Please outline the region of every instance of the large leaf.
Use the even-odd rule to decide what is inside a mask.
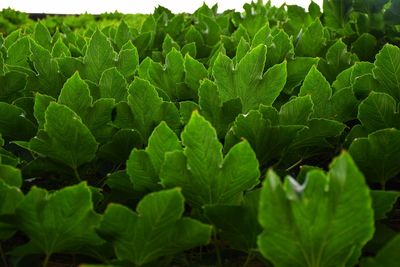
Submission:
[[[204,245],[208,243],[211,235],[211,227],[190,218],[182,218],[184,207],[184,198],[178,189],[172,189],[149,194],[144,197],[139,203],[135,212],[124,206],[117,204],[110,204],[106,210],[99,229],[99,232],[104,238],[112,243],[116,254],[119,259],[128,261],[138,266],[148,263],[156,261],[160,257],[169,255],[193,248],[194,247]]]
[[[249,52],[234,66],[233,61],[221,53],[216,60],[212,69],[212,72],[219,90],[220,97],[223,102],[236,98],[240,98],[242,102],[242,111],[247,112],[252,109],[258,109],[260,104],[271,105],[279,95],[285,84],[287,75],[286,62],[272,66],[264,74],[264,65],[265,65],[267,49],[265,45],[259,45]]]
[[[223,159],[222,146],[219,142],[214,127],[196,112],[194,112],[189,122],[182,133],[182,140],[184,147],[184,151],[175,151],[166,154],[164,163],[161,169],[160,176],[162,184],[167,187],[173,187],[178,186],[182,188],[182,191],[189,204],[195,207],[200,207],[206,204],[237,204],[240,200],[244,191],[253,188],[259,181],[259,176],[258,163],[256,157],[249,144],[245,140],[231,148],[227,155]]]
[[[88,128],[84,125],[78,115],[72,110],[64,105],[53,102],[49,104],[49,105],[45,113],[45,118],[44,131],[39,131],[38,135],[30,141],[29,145],[30,149],[38,153],[49,157],[65,164],[76,170],[77,167],[84,163],[91,161],[95,156],[98,144]]]
[[[394,45],[386,44],[380,51],[376,56],[375,67],[373,71],[375,77],[382,86],[376,90],[386,92],[398,101],[400,100],[400,78],[399,80],[400,72],[400,48]]]
[[[64,188],[56,192],[52,193],[34,186],[16,209],[17,223],[18,228],[26,234],[31,240],[26,244],[19,247],[13,252],[19,254],[32,253],[44,253],[48,258],[52,253],[63,252],[78,252],[87,251],[88,247],[98,245],[104,242],[96,235],[95,228],[100,224],[100,215],[96,214],[93,209],[91,189],[84,183]]]
[[[264,183],[260,198],[259,221],[264,229],[263,233],[259,236],[258,243],[261,253],[277,267],[286,266],[354,266],[361,253],[361,249],[372,236],[374,230],[373,212],[368,188],[361,173],[357,168],[349,155],[344,153],[330,164],[330,171],[326,174],[320,170],[313,170],[307,173],[306,182],[302,185],[298,184],[293,178],[287,177],[283,185],[279,177],[271,170],[267,173],[267,178]]]
[[[367,138],[359,138],[354,140],[349,149],[349,151],[357,165],[365,175],[368,181],[380,183],[384,187],[386,181],[398,174],[400,171],[400,167],[397,163],[400,159],[400,131],[392,128],[372,132]]]

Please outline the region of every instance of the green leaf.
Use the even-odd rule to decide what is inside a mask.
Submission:
[[[352,51],[357,54],[357,56],[361,59],[359,60],[368,61],[372,61],[374,60],[374,56],[376,53],[377,40],[376,37],[368,33],[363,33],[357,40],[352,43]]]
[[[374,219],[377,220],[381,220],[387,218],[386,214],[392,210],[397,200],[400,196],[400,192],[393,191],[371,190],[372,205],[374,210]]]
[[[34,136],[36,131],[35,125],[30,121],[26,118],[24,110],[14,105],[8,104],[0,101],[0,133],[5,139],[10,140],[27,140]]]
[[[200,84],[201,80],[202,80],[208,76],[208,74],[207,70],[202,63],[193,58],[188,54],[186,54],[184,60],[185,82],[193,91],[197,94]]]
[[[312,66],[316,66],[318,62],[318,58],[304,57],[296,57],[293,59],[289,59],[287,62],[287,81],[284,88],[284,92],[291,94],[295,88],[299,86],[303,81],[306,76],[309,72]]]
[[[116,66],[119,72],[127,79],[133,76],[135,73],[139,65],[139,57],[138,52],[135,46],[134,47],[131,43],[127,43],[127,45],[124,45],[118,55],[118,59],[116,63]]]
[[[115,99],[116,103],[122,101],[126,101],[127,96],[128,92],[128,85],[123,75],[115,68],[111,68],[104,71],[101,77],[99,84],[100,98],[111,98]]]
[[[5,63],[8,65],[17,66],[29,69],[28,59],[31,54],[30,47],[30,42],[28,38],[29,37],[24,36],[24,37],[18,39],[9,46],[7,50],[7,58],[5,58]]]
[[[173,131],[169,128],[165,122],[161,122],[154,130],[149,139],[147,148],[144,150],[133,149],[127,162],[127,172],[136,191],[155,191],[160,189],[159,178],[160,169],[164,162],[166,153],[177,150],[181,152],[182,148],[179,139]]]
[[[63,87],[59,96],[58,102],[67,106],[73,110],[82,120],[85,125],[89,128],[91,132],[98,141],[108,141],[108,139],[112,133],[112,127],[107,124],[111,122],[111,116],[114,105],[114,99],[108,98],[102,98],[92,103],[93,99],[88,84],[80,78],[80,77],[77,71],[72,77],[67,80]]]
[[[129,155],[134,147],[139,147],[142,143],[142,139],[140,135],[137,131],[130,129],[122,129],[113,135],[112,139],[107,142],[99,148],[98,156],[102,158],[113,162],[116,164],[122,164],[128,159]]]
[[[243,115],[239,115],[236,119],[232,128],[228,133],[225,142],[225,150],[229,148],[243,138],[250,143],[257,156],[257,158],[263,168],[269,164],[275,159],[279,159],[283,154],[284,150],[290,145],[299,131],[306,126],[300,125],[278,125],[278,121],[270,120],[271,116],[264,116],[260,111],[251,111],[247,114]],[[277,113],[276,116],[276,120],[279,120]],[[278,113],[275,109],[274,112]]]
[[[71,57],[71,53],[69,49],[65,43],[64,44],[62,37],[58,38],[53,47],[51,51],[51,56],[54,58]]]
[[[116,54],[112,47],[110,42],[104,34],[98,29],[92,34],[84,59],[84,77],[96,83],[98,83],[104,70],[108,69],[115,66],[116,60]]]
[[[263,185],[260,197],[259,221],[265,231],[258,237],[258,245],[262,255],[272,262],[274,266],[354,266],[361,253],[361,249],[372,236],[374,231],[374,223],[369,190],[362,175],[348,154],[344,153],[330,164],[330,171],[326,174],[320,170],[313,170],[307,173],[306,182],[302,185],[298,184],[293,178],[287,177],[283,185],[277,175],[271,169],[268,173]]]
[[[90,94],[89,87],[86,82],[81,79],[78,72],[75,72],[73,76],[68,79],[63,86],[60,94],[58,98],[58,103],[68,106],[71,109],[82,118],[83,118],[86,113],[87,109],[91,106],[93,100]]]
[[[332,83],[336,78],[339,73],[353,65],[355,61],[358,61],[358,57],[354,54],[347,51],[347,45],[339,38],[328,50],[326,54],[326,59],[320,59],[318,66],[319,70],[324,74],[328,81]]]
[[[18,207],[16,211],[17,221],[18,228],[26,234],[30,240],[27,244],[18,247],[14,253],[23,253],[26,251],[37,253],[43,253],[49,256],[54,253],[63,252],[78,252],[87,251],[89,247],[98,245],[104,242],[97,235],[94,228],[99,225],[101,216],[95,213],[93,209],[91,190],[84,182],[74,186],[66,187],[53,193],[47,191],[33,186]]]
[[[222,146],[219,142],[214,127],[196,112],[194,112],[189,122],[186,126],[181,136],[184,147],[184,151],[175,151],[166,154],[164,163],[161,169],[160,176],[162,184],[167,187],[173,187],[178,186],[182,188],[182,191],[189,204],[195,207],[200,207],[206,204],[237,204],[240,200],[244,191],[253,188],[259,181],[259,176],[258,163],[256,157],[249,144],[245,141],[238,144],[233,147],[223,159]]]
[[[238,114],[240,114],[242,109],[240,99],[233,99],[226,102],[222,103],[216,84],[207,79],[202,82],[199,89],[199,103],[201,110],[201,115],[209,121],[213,126],[216,130],[219,138],[223,138],[227,132],[230,126],[233,122]]]
[[[99,232],[104,238],[112,243],[118,259],[129,261],[137,266],[156,261],[160,257],[170,255],[193,248],[197,246],[206,245],[209,241],[211,233],[211,227],[190,218],[182,218],[184,207],[184,199],[178,188],[149,194],[144,197],[139,203],[135,212],[124,206],[117,204],[110,204],[106,210],[100,225]]]
[[[128,26],[123,19],[118,26],[114,39],[115,44],[117,45],[118,49],[121,49],[127,42],[131,40],[132,36],[132,34]]]
[[[50,51],[38,45],[35,41],[31,40],[30,50],[31,50],[30,60],[33,62],[33,66],[37,73],[37,75],[29,77],[27,86],[33,91],[37,91],[41,93],[56,97],[59,93],[63,83],[63,78],[60,73],[58,64],[51,56]]]
[[[379,183],[383,186],[385,185],[386,181],[398,174],[400,171],[400,165],[395,163],[400,159],[400,131],[392,128],[379,130],[368,135],[368,138],[359,138],[354,140],[349,149],[349,151],[357,165],[365,175],[369,182],[375,182]]]
[[[22,177],[20,169],[18,169],[12,166],[1,164],[0,165],[0,179],[10,186],[21,187],[22,183]]]
[[[313,117],[322,118],[329,118],[331,114],[330,105],[330,99],[332,95],[332,91],[329,82],[325,78],[321,72],[320,73],[314,65],[305,78],[304,82],[300,89],[299,96],[310,95],[314,104],[314,110]]]
[[[367,257],[369,258],[364,258],[361,262],[361,266],[364,267],[374,267],[378,266],[393,267],[397,266],[399,261],[400,261],[400,257],[398,251],[399,246],[400,248],[400,235],[398,234],[392,238],[378,253],[375,258]]]
[[[358,118],[366,130],[371,133],[377,130],[388,128],[400,128],[400,119],[399,114],[397,108],[395,99],[388,94],[382,93],[371,92],[365,100],[360,103],[358,110]]]
[[[399,78],[400,74],[400,48],[394,45],[386,44],[380,51],[376,56],[375,64],[375,68],[373,70],[374,76],[382,86],[376,89],[382,91],[390,95],[398,101],[400,100],[400,82]]]
[[[35,93],[34,108],[34,116],[38,123],[38,126],[39,130],[43,129],[45,122],[45,112],[50,102],[54,102],[57,100],[52,97],[47,95],[43,95],[39,93]]]
[[[37,44],[41,45],[44,48],[50,51],[52,47],[52,38],[49,31],[43,23],[39,21],[40,22],[36,23],[33,34],[33,37]]]
[[[17,207],[24,197],[23,193],[21,192],[19,188],[12,186],[8,184],[2,179],[0,179],[0,216],[10,215],[14,215]],[[15,224],[6,222],[0,219],[0,240],[3,241],[8,239],[15,233],[17,229]]]
[[[136,78],[129,87],[128,103],[132,112],[133,120],[132,122],[135,128],[142,136],[144,142],[146,142],[154,128],[162,121],[165,121],[171,129],[175,131],[180,128],[179,112],[173,103],[164,101],[159,97],[155,89],[148,81],[138,78]],[[118,117],[118,110],[117,115]]]
[[[323,3],[324,21],[327,26],[332,28],[335,30],[339,30],[344,27],[348,19],[351,8],[351,2],[346,0],[324,0]]]
[[[326,41],[324,34],[324,29],[319,19],[317,19],[309,25],[301,35],[296,45],[295,50],[297,56],[314,57],[321,55],[321,51],[325,45]]]
[[[10,103],[19,97],[23,95],[23,91],[26,85],[26,75],[16,71],[11,71],[4,74],[4,77],[1,73],[1,69],[0,71],[0,82],[1,86],[0,97],[0,101],[6,102]]]
[[[210,219],[213,224],[215,225],[223,240],[229,242],[230,246],[238,250],[241,250],[246,252],[250,252],[257,249],[257,236],[263,231],[257,220],[259,203],[260,190],[252,191],[245,194],[243,202],[240,206],[228,205],[209,205],[204,207],[206,217]]]
[[[196,93],[186,87],[184,83],[185,79],[184,66],[184,59],[181,53],[174,48],[167,54],[165,61],[165,65],[164,66],[151,60],[149,63],[146,76],[140,78],[146,78],[161,91],[168,96],[169,100],[174,102],[178,100],[192,99]]]
[[[220,97],[223,102],[236,98],[240,98],[242,102],[242,111],[247,112],[252,109],[258,109],[260,104],[271,105],[279,95],[285,85],[287,73],[286,68],[286,62],[275,65],[267,70],[267,72],[263,72],[266,59],[267,49],[265,45],[260,45],[249,51],[234,67],[232,60],[222,54],[218,56],[212,69],[212,72],[219,90]]]
[[[51,102],[48,107],[45,113],[45,118],[44,131],[38,133],[38,135],[30,141],[29,145],[30,149],[40,154],[45,155],[57,161],[64,163],[74,169],[83,164],[92,160],[95,156],[98,144],[88,128],[83,124],[81,120],[75,112],[69,108],[63,105],[57,103]]]

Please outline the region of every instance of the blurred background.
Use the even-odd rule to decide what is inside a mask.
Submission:
[[[9,8],[29,13],[71,14],[78,14],[85,13],[98,14],[106,12],[111,12],[118,11],[122,13],[144,13],[142,14],[152,13],[155,7],[159,5],[166,7],[175,13],[187,12],[191,13],[201,6],[203,2],[210,6],[218,2],[219,12],[229,9],[241,10],[244,3],[251,1],[249,0],[192,0],[188,1],[176,0],[70,0],[66,1],[48,0],[0,0],[0,9]],[[306,8],[310,4],[310,0],[272,0],[271,3],[276,6],[279,6],[286,2],[288,4],[295,4]],[[323,0],[314,0],[317,4],[321,5]]]

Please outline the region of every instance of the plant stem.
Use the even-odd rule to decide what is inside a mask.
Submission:
[[[243,267],[246,267],[250,264],[254,257],[253,253],[249,252],[251,253],[248,253],[245,263],[244,262]]]
[[[4,267],[8,267],[8,264],[4,253],[2,248],[1,241],[0,244],[0,253],[1,257]]]
[[[43,267],[47,267],[51,256],[51,254],[46,254],[45,258],[43,262],[43,266],[42,264]]]
[[[81,183],[81,178],[77,169],[77,167],[73,167],[72,169],[73,169],[75,177],[79,184],[80,181]]]
[[[220,248],[218,243],[216,229],[214,228],[213,232],[213,236],[216,253],[217,261],[217,266],[222,266],[222,261]]]

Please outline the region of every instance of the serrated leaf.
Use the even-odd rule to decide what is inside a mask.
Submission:
[[[365,100],[361,102],[358,108],[358,118],[366,130],[371,133],[377,130],[388,128],[400,128],[400,119],[399,114],[397,108],[395,99],[389,95],[385,93],[381,93],[371,92]]]
[[[159,97],[155,88],[148,81],[138,78],[136,78],[132,83],[129,88],[128,103],[131,111],[126,112],[131,112],[132,120],[134,120],[129,122],[133,124],[134,128],[141,134],[144,142],[147,142],[147,140],[153,130],[161,121],[165,121],[171,129],[175,130],[179,129],[180,125],[179,112],[173,103],[164,101]],[[120,125],[124,129],[124,125]],[[117,111],[117,117],[118,115],[118,109]]]
[[[122,101],[126,101],[127,96],[128,92],[128,85],[123,75],[115,68],[111,68],[104,71],[101,77],[99,84],[100,98],[111,98],[115,99],[116,103]]]
[[[297,56],[313,57],[320,56],[320,53],[324,46],[326,41],[324,34],[324,29],[319,19],[317,19],[307,27],[301,35],[296,45],[295,50]]]
[[[268,173],[262,189],[260,198],[259,221],[265,230],[258,238],[258,245],[262,255],[272,262],[276,266],[352,266],[357,263],[357,259],[361,253],[361,249],[372,236],[374,229],[373,225],[374,221],[369,190],[362,175],[348,154],[344,153],[330,164],[330,171],[326,174],[318,169],[308,172],[306,182],[302,185],[298,184],[293,178],[287,177],[283,185],[278,177],[271,169]]]
[[[167,153],[160,173],[161,183],[167,187],[173,187],[178,186],[182,187],[183,193],[189,204],[195,207],[200,207],[206,204],[233,204],[238,203],[244,191],[250,189],[257,184],[259,175],[258,164],[254,153],[251,149],[249,144],[245,141],[233,147],[223,159],[222,147],[217,138],[214,128],[202,117],[196,112],[194,112],[189,122],[182,133],[182,141],[185,147],[183,152],[179,151]]]
[[[160,171],[165,159],[165,153],[177,150],[181,152],[182,147],[178,138],[174,132],[169,128],[165,122],[162,122],[155,128],[148,141],[148,147],[144,150],[133,149],[127,162],[127,172],[130,177],[132,183],[135,190],[140,191],[155,191],[160,189],[159,176]]]
[[[211,227],[190,218],[182,218],[184,207],[184,200],[182,195],[178,189],[172,189],[149,194],[144,197],[139,203],[135,212],[124,206],[117,204],[110,204],[106,210],[98,231],[104,238],[112,243],[117,257],[122,260],[126,260],[138,266],[155,261],[160,257],[169,255],[190,249],[194,247],[207,244],[211,234]]]
[[[100,222],[100,215],[96,214],[93,209],[91,191],[85,182],[77,185],[64,188],[56,192],[52,193],[34,186],[25,197],[16,210],[17,222],[18,228],[22,231],[29,237],[30,241],[26,244],[19,247],[12,253],[25,254],[25,251],[37,253],[43,253],[49,256],[54,253],[61,252],[79,252],[87,250],[88,247],[98,245],[105,242],[97,236],[94,228],[98,226]]]
[[[400,100],[400,81],[398,77],[400,76],[400,48],[394,45],[386,44],[380,51],[376,56],[375,64],[375,68],[373,70],[374,76],[382,86],[376,90],[382,91],[390,95],[398,101]]]
[[[108,69],[115,66],[116,58],[116,54],[112,47],[110,42],[107,38],[101,31],[97,29],[93,34],[90,40],[84,59],[84,77],[92,81],[93,82],[98,83],[104,70]]]
[[[31,140],[29,145],[30,149],[40,154],[45,155],[55,160],[63,163],[75,169],[82,164],[91,161],[95,156],[98,144],[88,128],[84,125],[78,115],[71,109],[63,105],[51,101],[45,113],[45,117],[44,132],[40,132],[36,137]]]
[[[380,183],[383,187],[387,180],[388,180],[396,175],[400,172],[400,166],[396,163],[400,158],[400,131],[392,128],[379,130],[368,135],[368,138],[359,138],[354,140],[349,148],[349,152],[357,165],[365,175],[369,182],[375,182]]]
[[[212,69],[212,72],[219,90],[220,97],[223,102],[236,98],[240,98],[242,102],[242,111],[247,112],[252,109],[258,109],[260,104],[271,105],[279,95],[285,85],[287,73],[286,68],[286,62],[277,64],[270,68],[265,73],[263,72],[266,59],[267,48],[263,45],[259,45],[247,53],[234,67],[232,60],[224,55],[220,54],[217,58]]]

